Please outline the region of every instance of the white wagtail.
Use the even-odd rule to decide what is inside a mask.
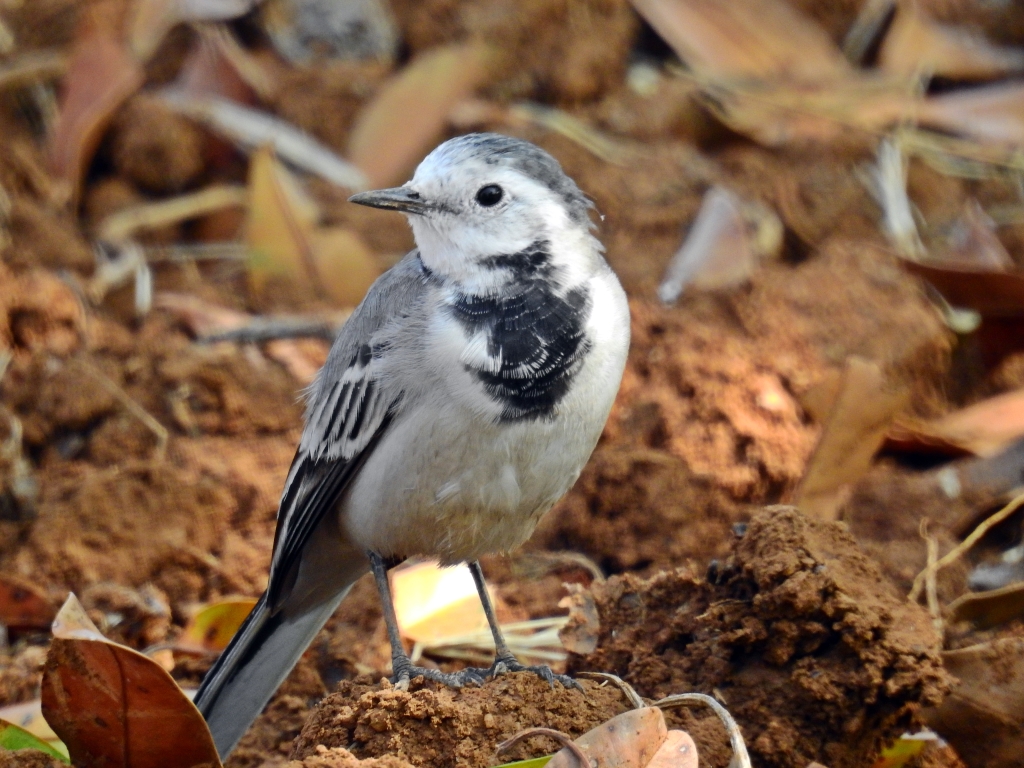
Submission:
[[[376,577],[391,645],[394,681],[400,685],[419,675],[456,687],[500,672],[528,670],[570,686],[574,683],[544,667],[526,667],[515,660],[502,638],[477,560],[486,553],[513,550],[529,537],[540,519],[575,482],[599,438],[620,383],[629,344],[629,313],[626,297],[591,231],[590,202],[550,155],[531,143],[495,134],[470,134],[442,143],[419,165],[411,181],[400,187],[356,194],[351,202],[406,213],[418,247],[377,280],[340,333],[308,394],[305,427],[281,497],[268,588],[204,681],[194,701],[207,719],[220,755],[229,753],[354,583],[368,570]],[[413,666],[401,643],[387,579],[388,568],[416,554],[435,557],[443,564],[469,563],[495,641],[497,658],[490,670],[470,669],[454,674]]]

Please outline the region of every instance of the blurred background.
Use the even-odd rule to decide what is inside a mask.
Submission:
[[[870,765],[879,742],[900,736],[928,691],[942,653],[994,642],[1016,684],[997,713],[957,731],[965,710],[930,721],[952,745],[932,765],[1013,765],[1024,729],[1024,556],[1020,516],[1009,511],[958,549],[977,526],[1021,491],[1024,465],[1024,5],[1005,0],[0,0],[0,623],[0,705],[34,701],[55,607],[73,590],[105,635],[153,654],[185,685],[195,684],[235,625],[227,608],[222,638],[205,640],[194,619],[206,606],[245,605],[265,587],[278,496],[301,429],[301,393],[324,360],[335,333],[374,279],[414,245],[404,217],[346,203],[355,191],[401,184],[439,141],[468,131],[493,130],[533,141],[552,153],[595,204],[595,229],[631,299],[633,345],[621,392],[600,445],[580,480],[519,554],[487,560],[504,622],[527,622],[522,648],[563,666],[564,581],[588,587],[618,573],[647,577],[681,567],[698,577],[726,562],[752,513],[768,504],[793,504],[817,524],[841,521],[873,563],[863,599],[912,600],[935,626],[917,692],[846,757],[824,750],[875,718],[872,697],[847,680],[850,709],[815,722],[816,693],[779,718],[810,741],[779,737],[768,710],[741,719],[759,765]],[[283,765],[314,701],[342,680],[387,669],[389,656],[372,584],[360,584],[318,641],[287,713],[267,720],[230,765]],[[428,663],[455,664],[480,654],[442,606],[420,643]],[[653,639],[644,651],[662,659],[666,647]],[[769,653],[753,639],[743,653]],[[976,598],[995,590],[995,607]]]

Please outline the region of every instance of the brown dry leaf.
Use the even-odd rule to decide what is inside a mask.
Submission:
[[[168,292],[161,292],[155,295],[154,307],[170,312],[182,322],[193,336],[202,337],[242,327],[252,320],[252,315],[208,302],[192,294]]]
[[[367,188],[366,176],[353,164],[344,160],[326,146],[292,124],[267,112],[254,109],[221,97],[212,95],[195,97],[174,87],[162,91],[163,102],[176,111],[202,123],[247,151],[254,151],[265,146],[272,146],[278,157],[304,172],[316,175],[343,188],[359,191]]]
[[[1024,52],[1017,49],[995,46],[980,34],[970,30],[938,23],[926,15],[915,2],[904,2],[899,5],[895,18],[885,37],[878,54],[878,67],[889,74],[911,77],[922,73],[960,79],[993,79],[1024,68]]]
[[[597,647],[600,629],[600,619],[592,592],[579,584],[568,583],[564,585],[569,594],[558,603],[559,607],[569,609],[568,621],[559,632],[559,638],[565,650],[584,656],[593,653]]]
[[[1005,624],[1013,620],[1024,617],[1024,582],[1016,582],[997,589],[976,593],[965,594],[949,605],[948,609],[951,622],[971,621],[980,629],[986,629]]]
[[[0,707],[0,719],[13,723],[45,741],[53,743],[59,741],[57,736],[42,715],[40,698],[16,704]]]
[[[1017,439],[1024,435],[1024,389],[1019,389],[987,399],[938,419],[927,422],[902,421],[897,425],[905,440],[912,436],[927,445],[950,445],[979,456],[987,457],[999,454]]]
[[[700,73],[716,77],[776,79],[806,82],[817,82],[842,78],[852,71],[847,61],[823,29],[783,0],[631,0],[634,7],[689,66]]]
[[[645,768],[667,739],[667,730],[662,711],[654,707],[644,707],[623,712],[577,738],[575,742],[588,758],[597,758],[600,765],[609,768]],[[552,757],[545,768],[578,768],[578,759],[568,748],[563,748]]]
[[[696,744],[688,733],[678,730],[669,730],[664,741],[661,746],[645,768],[698,768],[699,760]]]
[[[944,667],[960,681],[939,707],[924,713],[927,724],[952,745],[961,759],[971,768],[1012,768],[1020,765],[1021,745],[1024,741],[1024,638],[1004,638],[985,643],[942,653]]]
[[[237,598],[219,601],[205,606],[190,618],[175,644],[175,649],[200,652],[212,651],[217,652],[224,650],[257,602],[254,598]]]
[[[132,49],[143,62],[151,57],[167,33],[177,24],[190,21],[205,21],[233,19],[244,14],[257,4],[260,0],[135,0],[129,31],[129,39]]]
[[[74,595],[70,595],[53,624],[54,637],[44,666],[42,684],[42,707],[44,716],[67,747],[75,765],[141,768],[217,768],[221,765],[212,738],[201,714],[162,667],[138,652],[105,639],[92,624]]]
[[[319,280],[319,286],[327,297],[341,307],[354,307],[362,300],[371,285],[382,272],[371,250],[357,233],[343,227],[322,227],[311,232],[309,238],[313,264]]]
[[[210,336],[244,327],[253,323],[255,316],[212,304],[192,295],[166,292],[156,294],[155,307],[172,313],[197,337]],[[263,347],[266,356],[281,365],[300,383],[308,385],[324,362],[325,354],[316,354],[327,346],[318,340],[276,339],[268,342]]]
[[[27,629],[47,629],[53,620],[56,610],[45,592],[27,580],[11,575],[0,575],[0,623],[8,628]]]
[[[71,183],[76,200],[81,181],[105,130],[117,108],[143,84],[144,73],[139,62],[120,38],[118,9],[119,3],[99,2],[83,10],[62,91],[59,116],[49,140],[51,166],[56,175]]]
[[[917,106],[916,115],[919,123],[924,126],[975,139],[980,142],[1017,146],[1024,146],[1024,84],[1013,82],[956,91],[926,99]]]
[[[1005,272],[1015,268],[1015,262],[997,235],[995,223],[973,197],[966,203],[964,213],[954,224],[942,250],[932,262],[938,261],[946,265]]]
[[[250,206],[245,226],[244,238],[249,250],[248,275],[251,286],[258,293],[263,290],[269,277],[273,275],[283,275],[310,288],[315,268],[310,240],[320,214],[316,205],[302,190],[296,179],[277,159],[269,145],[256,150],[251,159],[249,173]]]
[[[806,472],[796,493],[795,503],[805,513],[829,520],[835,520],[852,484],[867,471],[875,454],[883,442],[887,431],[894,418],[907,402],[908,394],[905,390],[894,391],[888,388],[884,374],[876,363],[852,356],[847,361],[835,398],[817,446],[809,461]]]
[[[953,306],[973,309],[988,317],[1019,317],[1024,314],[1024,272],[1007,272],[947,266],[939,263],[923,263],[904,259],[901,263],[909,271],[927,280]]]
[[[350,160],[365,173],[372,186],[388,186],[405,180],[405,176],[437,141],[453,108],[484,82],[489,72],[490,49],[480,43],[440,46],[418,56],[385,84],[359,114],[352,129],[348,150]]]
[[[783,226],[775,212],[761,204],[744,200],[729,190],[715,185],[706,193],[697,216],[690,228],[684,243],[670,261],[658,292],[662,302],[673,304],[687,287],[708,290],[718,290],[737,286],[747,281],[763,259],[777,256],[782,246]]]
[[[216,40],[207,34],[201,37],[198,43],[189,54],[182,66],[174,85],[176,89],[192,98],[198,98],[213,95],[221,97],[240,104],[253,105],[257,101],[255,92],[242,77],[233,62],[227,58]]]
[[[767,146],[777,146],[793,140],[828,141],[850,129],[878,131],[906,120],[914,114],[915,104],[920,100],[906,80],[864,75],[852,75],[847,78],[826,83],[732,82],[698,79],[701,90],[701,100],[712,113],[727,126]]]

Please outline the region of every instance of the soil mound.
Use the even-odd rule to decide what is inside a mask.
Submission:
[[[883,578],[877,565],[863,554],[843,525],[812,520],[790,507],[769,507],[755,515],[726,565],[712,568],[708,580],[697,579],[685,570],[660,573],[648,580],[631,575],[617,576],[574,595],[573,619],[565,635],[568,645],[581,652],[570,655],[569,671],[600,670],[619,674],[645,696],[656,697],[696,690],[719,696],[741,724],[756,765],[800,768],[815,760],[836,768],[869,765],[878,750],[914,723],[922,706],[937,704],[948,690],[949,680],[939,657],[940,639],[924,610],[900,598]]]

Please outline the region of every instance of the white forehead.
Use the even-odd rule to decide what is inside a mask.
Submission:
[[[464,135],[445,142],[432,151],[419,165],[410,184],[421,192],[462,196],[488,184],[498,184],[536,202],[545,199],[560,202],[572,219],[579,223],[586,222],[589,202],[576,185],[562,170],[557,161],[546,152],[531,143],[499,134],[479,133]]]
[[[452,145],[452,142],[446,142],[434,150],[419,164],[410,183],[419,188],[446,188],[457,189],[480,186],[492,183],[508,183],[517,180],[528,180],[524,175],[505,164],[486,159],[482,153],[473,151],[464,145]]]

